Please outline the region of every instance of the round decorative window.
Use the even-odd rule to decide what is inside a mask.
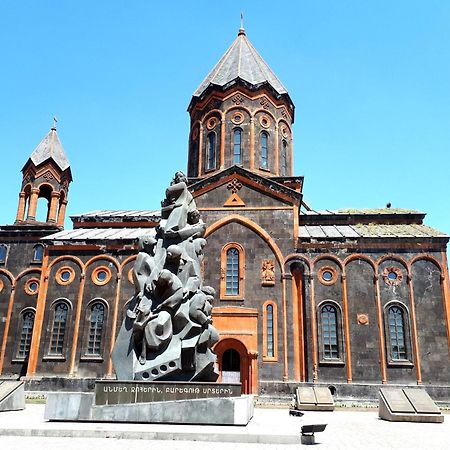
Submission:
[[[198,138],[199,133],[198,126],[197,126],[193,129],[192,134],[192,139],[195,140]]]
[[[56,274],[55,278],[57,282],[61,285],[67,285],[72,283],[75,278],[75,272],[73,268],[68,266],[64,266],[64,267],[59,268]]]
[[[403,279],[403,275],[401,269],[398,267],[393,266],[389,267],[386,267],[383,271],[382,276],[384,280],[385,283],[391,286],[393,286],[397,285],[401,283]]]
[[[244,120],[244,116],[243,113],[239,112],[235,112],[232,117],[231,119],[233,123],[237,124],[241,124]]]
[[[134,284],[133,275],[133,268],[131,268],[128,272],[128,281],[132,284]]]
[[[92,273],[92,281],[97,285],[103,285],[107,284],[110,280],[112,276],[111,272],[109,268],[104,266],[100,266],[100,267],[95,268]]]
[[[286,125],[283,125],[281,128],[281,132],[283,137],[287,138],[289,134],[288,129]]]
[[[335,269],[331,267],[327,266],[326,266],[319,268],[318,274],[318,278],[321,283],[326,285],[330,285],[335,283],[337,279],[337,273]]]
[[[271,123],[269,118],[266,116],[264,115],[260,117],[260,123],[262,127],[267,128],[269,127]]]
[[[39,287],[39,280],[36,278],[30,278],[25,284],[25,292],[29,295],[35,295],[38,293]]]
[[[212,117],[209,119],[208,120],[206,125],[208,130],[210,130],[214,128],[217,125],[218,121],[216,117]]]
[[[0,278],[0,293],[2,292],[4,288],[4,284],[2,280]]]

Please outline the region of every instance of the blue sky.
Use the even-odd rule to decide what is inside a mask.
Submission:
[[[244,11],[247,36],[288,89],[297,109],[294,129],[295,175],[305,175],[304,198],[316,209],[382,207],[389,201],[392,206],[427,211],[426,223],[450,234],[450,153],[450,1],[361,0],[297,1],[236,1],[230,2],[192,1],[60,1],[3,0],[0,5],[0,112],[1,192],[0,225],[14,222],[21,179],[20,169],[52,124],[53,115],[58,116],[58,132],[71,163],[74,178],[69,195],[68,215],[99,209],[156,209],[175,170],[186,169],[189,118],[186,110],[193,91],[233,41],[239,27],[239,12]]]

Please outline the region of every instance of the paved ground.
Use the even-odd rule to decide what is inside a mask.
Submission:
[[[172,450],[185,449],[195,445],[195,450],[230,449],[291,450],[299,446],[300,425],[311,423],[328,423],[326,431],[318,434],[316,440],[320,449],[398,449],[443,450],[450,449],[450,415],[446,413],[444,424],[391,423],[377,419],[377,410],[357,411],[349,409],[332,412],[307,412],[303,418],[290,417],[286,409],[256,409],[254,418],[247,427],[138,424],[115,424],[44,422],[43,417],[44,405],[29,404],[25,411],[0,413],[0,450],[20,450],[27,448],[34,450],[57,450],[87,449],[130,450],[146,448]],[[62,437],[44,437],[49,434]],[[261,442],[274,442],[265,445]]]

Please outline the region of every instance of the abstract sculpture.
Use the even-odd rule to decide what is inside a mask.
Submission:
[[[205,226],[196,207],[194,200],[187,187],[185,174],[177,172],[166,192],[166,198],[162,201],[161,220],[154,236],[144,236],[139,239],[139,252],[133,270],[135,293],[128,305],[127,311],[112,353],[114,367],[118,380],[141,380],[216,381],[218,374],[215,367],[216,357],[211,348],[219,339],[218,331],[212,326],[211,310],[215,291],[212,287],[202,285],[201,264],[203,257]]]

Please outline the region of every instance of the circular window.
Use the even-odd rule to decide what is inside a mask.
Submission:
[[[132,284],[134,284],[133,275],[133,268],[131,268],[128,272],[128,281]]]
[[[237,113],[234,113],[231,119],[233,123],[237,124],[241,124],[244,120],[244,116],[243,113],[239,112],[235,112]]]
[[[259,120],[262,127],[267,128],[269,127],[271,123],[269,118],[266,116],[264,115],[260,117],[260,120]]]
[[[402,282],[403,276],[401,269],[398,267],[386,267],[383,271],[382,276],[386,284],[393,286],[400,284]]]
[[[213,129],[217,124],[217,118],[213,117],[212,117],[207,121],[207,125],[206,125],[208,129],[209,130]]]
[[[0,293],[3,291],[4,285],[3,281],[0,279]]]
[[[66,266],[59,268],[56,274],[55,278],[57,282],[61,285],[67,285],[71,283],[72,283],[75,278],[75,271],[72,267]]]
[[[107,284],[110,280],[112,276],[111,272],[109,268],[104,266],[100,266],[100,267],[95,268],[92,273],[92,280],[95,284],[99,285],[103,285]]]
[[[39,287],[39,280],[36,278],[32,278],[28,280],[25,285],[25,292],[29,295],[35,295],[38,293]]]
[[[284,124],[281,128],[281,130],[282,136],[286,138],[287,136],[288,138],[288,129]]]
[[[319,268],[318,274],[318,278],[321,283],[326,285],[330,285],[335,283],[337,279],[337,273],[335,269],[331,267],[327,266],[326,266]]]
[[[193,130],[192,133],[192,139],[195,140],[198,138],[199,132],[197,125]]]

